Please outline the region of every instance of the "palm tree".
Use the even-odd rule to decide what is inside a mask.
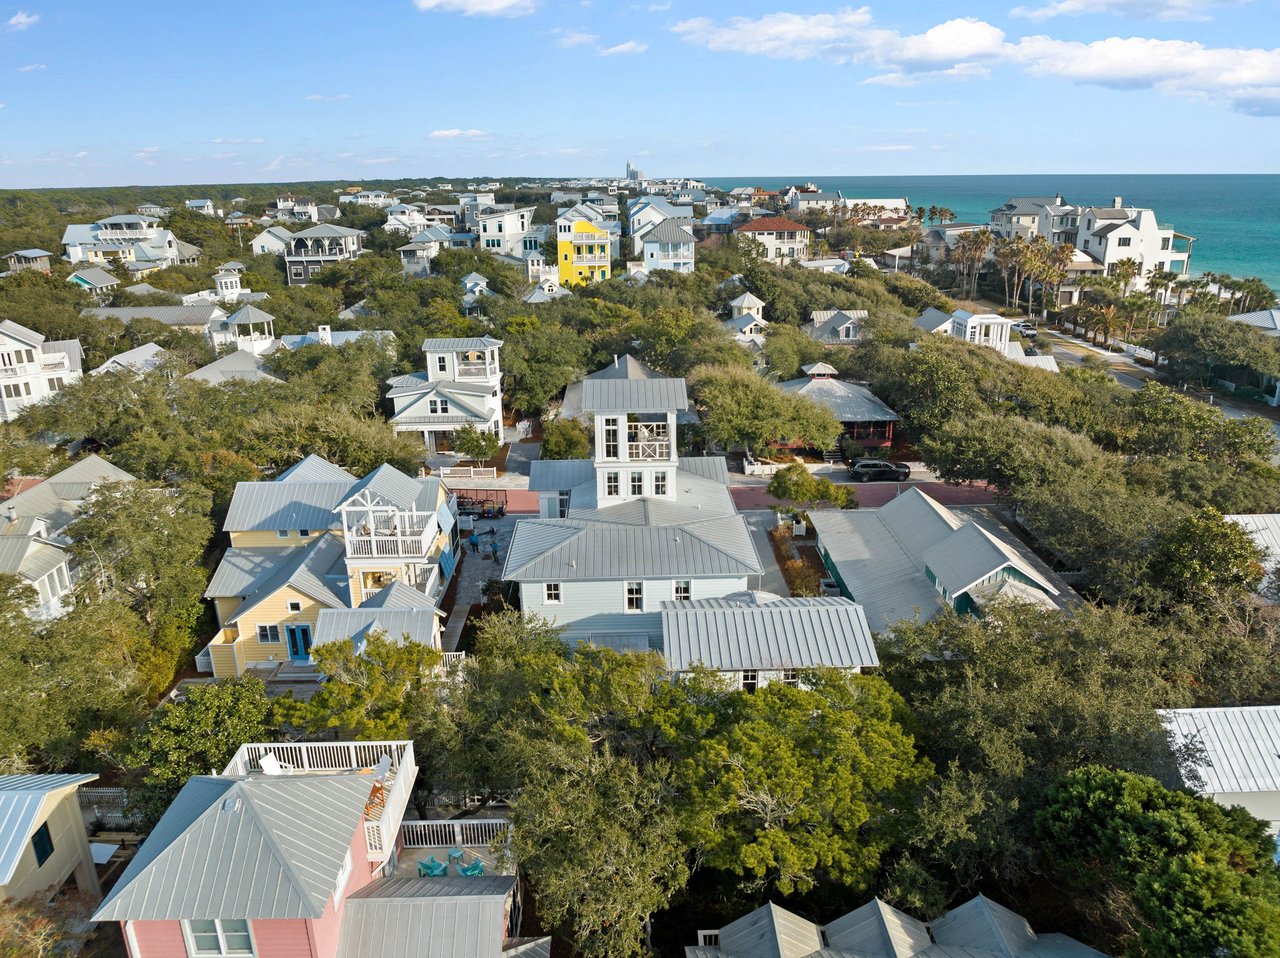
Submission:
[[[1111,275],[1119,282],[1122,295],[1128,293],[1130,284],[1136,279],[1142,275],[1142,268],[1140,263],[1132,258],[1124,258],[1113,264],[1111,268]]]
[[[994,260],[1003,277],[1005,292],[1004,300],[1006,305],[1010,303],[1010,274],[1016,259],[1017,253],[1013,246],[1013,241],[1005,237],[997,237],[994,241],[993,246]]]
[[[935,205],[931,205],[928,209],[927,214],[928,222],[931,226],[938,218],[939,214],[939,207]]]
[[[948,208],[940,207],[938,211],[940,222],[945,223],[949,223],[954,221],[954,212]]]
[[[915,209],[915,216],[918,221],[922,223],[925,221],[926,213],[926,209],[924,206],[920,206]]]
[[[1050,258],[1054,268],[1053,280],[1054,284],[1054,301],[1055,307],[1060,305],[1061,286],[1067,277],[1068,270],[1074,261],[1075,248],[1071,242],[1063,242],[1054,246],[1051,253]],[[1045,309],[1045,318],[1048,319],[1048,305],[1046,300]]]
[[[1167,269],[1155,269],[1147,277],[1148,288],[1157,295],[1162,304],[1167,304],[1168,292],[1177,279],[1177,274]]]

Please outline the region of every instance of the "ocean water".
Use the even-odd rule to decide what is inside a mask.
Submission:
[[[989,222],[989,211],[1015,196],[1062,195],[1067,203],[1109,206],[1114,196],[1122,197],[1125,204],[1154,209],[1160,223],[1196,238],[1191,259],[1191,272],[1226,273],[1236,277],[1259,277],[1280,291],[1280,174],[1038,175],[813,177],[714,177],[706,181],[718,187],[759,186],[770,190],[811,181],[824,190],[839,191],[850,197],[882,198],[906,196],[914,207],[944,206],[954,211],[957,221]]]

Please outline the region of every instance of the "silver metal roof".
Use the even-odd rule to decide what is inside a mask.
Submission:
[[[696,239],[693,233],[688,229],[668,219],[664,219],[651,227],[642,234],[641,239],[643,243],[657,242],[662,243],[693,243]]]
[[[214,321],[227,318],[226,312],[217,306],[205,305],[161,305],[157,306],[107,307],[91,308],[83,311],[81,314],[103,319],[112,318],[118,319],[127,324],[135,319],[144,318],[153,319],[167,325],[185,327],[203,327]]]
[[[1233,793],[1280,792],[1280,705],[1166,710],[1159,713],[1176,746],[1193,745],[1203,750],[1201,759],[1190,764],[1183,775],[1188,779],[1200,779],[1205,793],[1212,795],[1229,795]]]
[[[432,353],[441,352],[453,352],[499,348],[503,345],[503,341],[487,335],[477,337],[431,338],[424,340],[422,348],[424,352]]]
[[[357,499],[370,504],[388,504],[408,512],[416,511],[429,512],[436,508],[439,494],[439,479],[420,480],[411,477],[385,462],[349,488],[340,503],[345,504]]]
[[[70,556],[62,547],[35,535],[0,535],[0,573],[14,574],[34,583],[58,567],[68,563]]]
[[[866,668],[880,664],[863,608],[848,599],[818,599],[746,605],[696,608],[694,603],[665,602],[661,613],[665,656],[672,671],[683,672],[698,664],[720,671],[736,671],[745,669],[776,670],[825,666],[840,668]]]
[[[353,474],[315,454],[309,454],[297,463],[280,473],[277,477],[276,482],[294,482],[343,483],[352,484],[357,480]]]
[[[97,455],[92,454],[8,500],[4,505],[5,513],[12,509],[19,518],[39,518],[45,521],[50,536],[56,536],[74,519],[85,497],[99,484],[107,482],[131,482],[136,478]],[[4,523],[0,521],[0,535],[2,535]]]
[[[536,460],[530,463],[530,479],[528,488],[532,491],[559,491],[572,489],[586,482],[593,481],[595,470],[593,460]]]
[[[819,926],[770,902],[720,929],[719,947],[724,954],[749,958],[806,958],[823,947]]]
[[[1249,533],[1254,542],[1264,553],[1262,562],[1267,570],[1266,578],[1259,588],[1265,590],[1270,585],[1274,585],[1274,571],[1280,563],[1280,514],[1236,514],[1223,517],[1241,526]]]
[[[824,926],[829,947],[842,951],[854,952],[867,958],[910,958],[933,944],[926,924],[894,908],[875,897],[871,901]]]
[[[894,411],[863,386],[834,379],[804,377],[784,382],[779,385],[786,392],[807,398],[830,410],[841,423],[896,422],[899,418]]]
[[[311,481],[295,476],[286,479],[286,474],[276,481],[238,482],[222,530],[229,532],[287,530],[306,529],[316,531],[338,527],[337,507],[348,497],[354,479],[340,479]],[[318,468],[308,467],[307,472],[321,472]]]
[[[501,958],[506,932],[507,901],[515,884],[512,876],[479,876],[472,878],[452,877],[438,878],[388,878],[375,881],[348,897],[344,909],[338,958]]]
[[[834,344],[847,344],[854,340],[841,337],[838,332],[846,326],[853,325],[861,329],[861,325],[868,317],[868,311],[864,309],[831,309],[811,311],[810,322],[801,328],[811,337],[823,343]]]
[[[34,832],[43,822],[41,815],[45,800],[52,793],[98,780],[98,774],[36,774],[32,775],[0,775],[0,886],[8,885],[13,879],[17,868]]]
[[[240,778],[198,775],[188,781],[94,916],[93,920],[257,919],[322,917],[364,815],[372,780],[362,775],[306,776]]]
[[[596,414],[613,412],[622,413],[645,413],[672,412],[687,409],[689,404],[685,381],[677,378],[631,379],[608,379],[598,378],[585,380],[582,385],[582,407],[585,412]]]
[[[1015,958],[1036,942],[1036,935],[1025,918],[979,894],[974,898],[934,920],[930,925],[935,942],[939,945],[986,951],[1008,958]]]

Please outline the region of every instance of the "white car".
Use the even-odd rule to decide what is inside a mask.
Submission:
[[[1018,322],[1012,324],[1011,329],[1021,335],[1025,338],[1033,340],[1038,337],[1038,332],[1032,324],[1027,322]]]

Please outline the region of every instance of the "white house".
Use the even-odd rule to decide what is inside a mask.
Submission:
[[[765,303],[748,290],[729,302],[731,313],[731,319],[736,319],[747,317],[762,319]]]
[[[754,239],[764,247],[764,256],[771,261],[784,264],[794,259],[807,259],[811,233],[808,227],[786,218],[774,216],[768,216],[752,220],[737,227],[735,231],[739,236]]]
[[[587,378],[581,385],[579,406],[594,422],[594,454],[591,460],[537,461],[532,466],[529,488],[540,493],[540,517],[517,522],[502,577],[518,584],[522,610],[548,618],[564,628],[566,639],[626,649],[662,648],[662,603],[717,598],[749,590],[762,568],[748,529],[729,496],[727,467],[722,457],[681,458],[676,443],[677,418],[690,407],[684,380],[644,376],[639,378]]]
[[[214,217],[223,217],[223,210],[216,207],[211,199],[203,198],[201,199],[190,199],[185,201],[185,206],[187,210],[204,215]]]
[[[950,313],[930,306],[922,315],[913,320],[913,325],[926,332],[944,334],[974,344],[992,348],[1011,361],[1056,373],[1060,370],[1052,355],[1027,355],[1021,344],[1011,340],[1012,320],[995,314],[985,313],[975,314],[963,309]]]
[[[142,375],[159,367],[170,354],[155,343],[148,343],[109,357],[104,363],[90,371],[90,375],[127,371],[135,375]]]
[[[668,219],[648,228],[640,238],[642,253],[642,268],[651,273],[656,270],[667,270],[684,273],[694,272],[696,238],[690,230]]]
[[[1113,273],[1117,262],[1130,258],[1138,262],[1141,271],[1129,288],[1140,290],[1145,289],[1147,276],[1154,270],[1167,270],[1183,276],[1188,275],[1193,238],[1159,225],[1154,210],[1124,206],[1122,197],[1116,196],[1110,208],[1096,207],[1082,208],[1079,215],[1079,231],[1075,246],[1104,267],[1109,276]]]
[[[1179,772],[1185,785],[1225,806],[1240,805],[1257,818],[1269,823],[1272,834],[1280,834],[1280,705],[1169,709],[1159,713],[1179,762]]]
[[[307,285],[315,273],[336,263],[356,258],[363,250],[364,231],[330,224],[320,224],[289,235],[284,253],[287,285]]]
[[[192,260],[191,249],[198,256],[199,251],[188,244],[180,244],[172,232],[161,227],[158,218],[136,214],[122,214],[105,218],[90,224],[70,224],[65,228],[62,240],[66,260],[71,263],[103,264],[117,262],[147,269],[159,269]]]
[[[251,248],[254,254],[258,255],[271,254],[283,254],[288,247],[292,235],[287,229],[277,226],[272,226],[265,230],[251,241]]]
[[[451,452],[452,433],[466,423],[502,438],[503,432],[500,350],[503,342],[489,336],[427,339],[423,342],[426,370],[388,379],[393,412],[390,421],[394,431],[420,433],[429,453]]]
[[[420,204],[396,204],[387,209],[388,218],[382,227],[385,231],[412,234],[417,233],[434,224],[436,220],[429,218]]]
[[[78,787],[97,781],[98,774],[25,774],[0,776],[0,821],[5,822],[0,834],[0,900],[21,900],[37,894],[51,899],[69,879],[77,891],[95,903],[101,898],[101,889],[77,795]]]
[[[448,227],[435,224],[427,226],[414,234],[410,242],[397,248],[400,255],[404,272],[414,276],[428,275],[431,270],[431,263],[441,250],[451,248],[451,232]]]
[[[10,320],[0,320],[0,422],[11,422],[27,407],[57,393],[68,383],[78,380],[82,374],[82,350],[78,340],[47,341],[44,336]]]
[[[809,322],[801,327],[807,336],[825,345],[856,345],[863,341],[863,328],[868,316],[868,310],[852,309],[812,310]]]
[[[0,572],[16,575],[37,592],[37,605],[29,611],[36,618],[54,618],[66,610],[70,591],[77,578],[77,566],[68,548],[71,541],[65,532],[94,489],[106,482],[131,482],[135,477],[95,455],[91,455],[0,504]]]
[[[477,212],[472,228],[478,235],[478,248],[490,253],[519,257],[525,253],[541,248],[541,237],[533,234],[533,217],[536,207],[525,207]]]

